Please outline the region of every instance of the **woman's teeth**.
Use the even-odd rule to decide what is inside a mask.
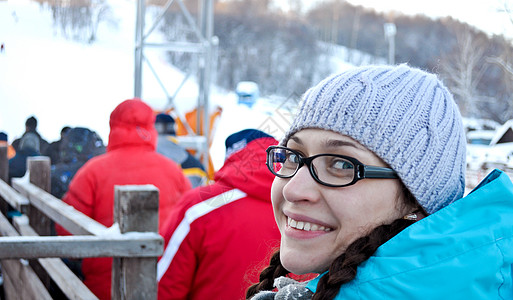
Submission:
[[[287,220],[288,225],[293,228],[300,230],[309,231],[323,231],[327,232],[331,231],[331,229],[317,224],[306,222],[301,221],[297,221],[288,217]]]

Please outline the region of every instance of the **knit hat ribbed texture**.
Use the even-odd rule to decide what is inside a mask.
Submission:
[[[414,196],[422,207],[430,214],[435,212],[463,196],[465,186],[466,150],[466,142],[460,114],[451,94],[435,75],[404,65],[396,66],[367,66],[353,68],[325,79],[305,93],[292,125],[282,141],[282,145],[286,144],[291,135],[303,129],[316,128],[329,130],[346,135],[356,140],[379,156],[397,172],[401,180]]]

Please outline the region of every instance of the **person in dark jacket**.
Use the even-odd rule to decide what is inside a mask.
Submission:
[[[156,186],[159,190],[159,233],[163,233],[163,222],[172,212],[178,200],[191,186],[176,163],[156,152],[157,133],[154,126],[155,117],[152,108],[138,98],[122,101],[110,114],[110,128],[109,139],[106,153],[91,158],[77,171],[70,184],[68,190],[63,197],[63,201],[107,227],[113,226],[114,196],[114,185],[134,185],[151,184]],[[84,258],[82,262],[82,272],[85,277],[84,283],[99,299],[111,299],[111,278],[112,258]],[[57,233],[61,235],[68,233],[61,227],[56,225]]]
[[[39,141],[39,152],[41,153],[45,153],[49,144],[45,139],[43,139],[37,130],[37,126],[38,124],[37,119],[33,116],[32,116],[28,118],[27,119],[25,123],[25,131],[21,138],[15,139],[12,144],[13,147],[17,152],[19,148],[21,140],[25,134],[29,133],[33,133],[34,134],[38,137]]]
[[[61,143],[64,136],[71,128],[69,126],[65,126],[61,129],[60,134],[60,139],[51,143],[50,143],[45,152],[42,152],[42,155],[50,157],[51,165],[55,165],[59,163],[60,161],[60,152],[59,148]]]
[[[181,166],[182,170],[191,183],[193,188],[207,184],[208,178],[205,169],[201,162],[184,148],[181,146],[176,138],[175,125],[174,118],[167,114],[161,113],[156,116],[155,127],[158,133],[157,144],[157,152],[171,159]]]
[[[51,194],[60,199],[68,189],[69,184],[76,173],[89,159],[98,155],[105,153],[105,147],[101,139],[96,132],[84,127],[75,127],[73,128],[69,128],[59,143],[58,156],[58,162],[55,164],[52,163],[51,170]]]
[[[40,150],[39,137],[35,134],[30,132],[25,134],[20,141],[18,150],[13,158],[9,159],[9,182],[11,182],[11,179],[17,177],[22,177],[25,175],[27,166],[26,162],[28,157],[40,155]]]
[[[270,253],[279,243],[279,233],[273,218],[270,196],[270,188],[274,177],[267,170],[265,164],[265,150],[268,146],[277,144],[277,140],[261,131],[253,129],[248,129],[230,135],[226,140],[227,157],[223,166],[216,174],[214,184],[191,190],[181,198],[176,208],[168,218],[165,227],[164,237],[166,246],[163,256],[158,263],[157,274],[159,280],[158,299],[187,299],[191,300],[214,299],[242,299],[247,287],[258,278],[258,272],[266,262]]]

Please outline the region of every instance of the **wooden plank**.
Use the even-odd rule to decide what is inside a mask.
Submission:
[[[61,290],[68,299],[84,300],[93,299],[98,299],[84,284],[66,265],[60,258],[39,258],[38,260],[40,264],[51,278]],[[31,236],[37,236],[37,234],[30,226],[27,216],[23,215],[21,216],[13,217],[13,223],[15,227],[22,235]]]
[[[29,182],[39,187],[47,192],[50,192],[51,186],[51,169],[50,158],[46,156],[33,156],[31,157],[27,157],[27,170],[29,173]]]
[[[45,191],[50,192],[51,169],[50,158],[45,156],[27,157],[27,169],[29,180],[29,182],[39,187]],[[39,235],[48,236],[52,235],[53,223],[48,217],[37,209],[33,205],[29,204],[29,209],[27,212],[30,224],[36,231]],[[37,260],[31,260],[29,263],[48,290],[51,284],[51,278],[44,270]]]
[[[115,223],[119,223],[119,228],[121,233],[136,231],[145,232],[158,232],[158,227],[159,221],[158,217],[159,201],[158,189],[153,185],[127,185],[125,186],[115,186],[115,195],[118,200],[115,204],[114,215]]]
[[[163,251],[163,240],[160,235],[153,233],[145,233],[131,232],[131,233],[100,236],[42,236],[32,237],[28,236],[10,237],[0,237],[0,259],[26,258],[28,259],[48,257],[64,257],[75,258],[98,257],[155,257],[161,255]]]
[[[9,299],[35,299],[50,300],[52,299],[47,290],[29,265],[26,260],[1,260],[2,272],[8,274],[8,281],[14,290],[14,294],[9,290]]]
[[[119,224],[121,233],[132,231],[138,231],[145,232],[150,231],[157,235],[158,229],[158,214],[159,198],[158,189],[152,185],[146,185],[142,186],[115,186],[115,199],[114,222]],[[129,300],[144,299],[157,299],[157,283],[156,274],[157,258],[161,253],[156,256],[151,258],[114,258],[112,268],[112,287],[111,294],[113,299],[125,299]]]
[[[0,215],[0,235],[5,237],[14,236],[19,236],[19,234],[15,229],[9,222],[5,216],[1,214]]]
[[[2,275],[4,280],[3,284],[4,294],[6,300],[18,300],[18,293],[16,287],[10,278],[9,274],[8,273],[4,271]],[[2,263],[2,261],[0,261],[0,266]]]
[[[35,156],[27,158],[27,171],[29,175],[29,182],[34,185],[49,193],[51,187],[50,183],[51,177],[51,171],[50,158],[46,156]],[[47,236],[51,235],[53,225],[50,219],[45,214],[34,208],[30,204],[27,214],[29,218],[30,224],[36,231],[40,235]],[[49,285],[49,279],[47,279],[47,285]]]
[[[0,180],[0,196],[11,206],[21,212],[24,213],[26,212],[29,204],[29,200],[25,197],[16,192],[16,190],[15,190],[5,182]]]
[[[64,263],[61,259],[57,258],[42,258],[38,260],[41,265],[50,276],[53,281],[54,281],[68,299],[83,300],[89,300],[98,299],[85,285]]]
[[[51,299],[51,298],[42,282],[39,279],[26,260],[21,259],[19,260],[1,260],[3,274],[6,274],[8,278],[7,288],[10,292],[9,299]],[[12,226],[4,216],[0,214],[0,234],[11,236],[11,238],[16,238],[19,234]]]
[[[4,236],[0,238],[0,259],[24,258],[63,257],[75,258],[96,257],[112,257],[116,256],[125,257],[135,256],[140,257],[151,257],[161,255],[163,251],[163,240],[161,236],[155,233],[147,232],[149,233],[132,232],[121,234],[114,232],[110,234],[106,233],[101,236],[18,236],[17,232],[10,224],[4,216],[0,215],[0,234]]]
[[[28,218],[25,214],[20,216],[15,216],[12,218],[12,222],[13,226],[19,234],[19,235],[28,236],[38,236],[37,232],[36,232],[30,227]]]
[[[13,179],[12,184],[16,190],[27,197],[32,205],[38,209],[55,222],[59,224],[72,234],[77,235],[101,235],[106,231],[107,227],[92,219],[76,209],[38,187],[24,180]]]

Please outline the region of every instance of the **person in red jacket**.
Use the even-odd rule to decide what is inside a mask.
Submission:
[[[258,272],[267,264],[271,253],[279,244],[280,236],[275,223],[270,200],[270,190],[273,179],[265,164],[267,147],[279,143],[274,138],[258,130],[248,129],[231,135],[226,139],[227,157],[223,166],[215,175],[215,184],[196,188],[186,193],[180,200],[175,209],[168,218],[164,238],[166,247],[157,267],[158,291],[158,299],[187,299],[191,300],[214,299],[244,299],[245,292],[252,282],[258,282]]]
[[[78,170],[71,182],[68,191],[63,197],[63,201],[73,206],[78,210],[102,224],[108,227],[113,226],[114,190],[114,185],[131,185],[154,184],[159,190],[159,220],[164,220],[172,211],[177,201],[183,193],[191,189],[191,186],[176,163],[156,152],[157,133],[154,127],[155,115],[150,107],[139,99],[135,98],[120,103],[113,111],[110,116],[110,131],[107,152],[92,158]],[[82,262],[82,272],[85,277],[84,282],[89,289],[100,299],[111,299],[111,274],[112,258],[85,258]],[[62,227],[57,226],[57,233],[62,234],[67,234]],[[161,221],[159,225],[159,233],[164,228]]]

